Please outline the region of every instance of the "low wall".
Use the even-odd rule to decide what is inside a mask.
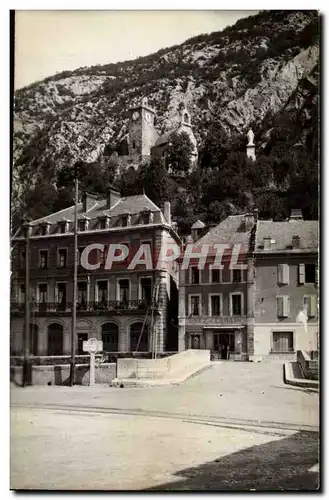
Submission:
[[[196,366],[205,365],[210,362],[210,350],[194,350],[190,349],[162,359],[118,359],[117,364],[117,379],[136,378],[140,379],[147,378],[157,378],[161,379],[174,373],[188,368],[190,366]]]
[[[44,365],[42,366],[32,366],[32,385],[69,385],[70,365]],[[105,363],[99,366],[96,366],[95,373],[95,380],[96,384],[110,384],[116,377],[116,363]],[[89,385],[89,364],[81,364],[76,365],[75,378],[75,383],[78,385]],[[22,385],[22,380],[23,370],[22,366],[10,366],[10,381],[17,385]]]
[[[317,380],[318,380],[319,372],[319,367],[318,360],[316,359],[311,359],[311,356],[305,351],[297,351],[297,360],[306,379]]]

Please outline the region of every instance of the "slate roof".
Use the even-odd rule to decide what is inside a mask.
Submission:
[[[252,227],[247,228],[245,224],[245,215],[233,215],[228,217],[218,225],[212,229],[205,235],[196,242],[198,247],[203,244],[207,244],[210,245],[209,254],[211,251],[211,247],[216,244],[226,244],[230,245],[239,244],[241,245],[241,250],[248,251],[249,247],[249,243]]]
[[[278,222],[259,220],[257,224],[255,248],[255,253],[263,253],[288,252],[292,251],[292,236],[300,236],[300,250],[293,250],[295,252],[301,251],[318,252],[319,241],[318,232],[319,225],[318,221],[293,220]],[[264,250],[264,238],[268,237],[272,239],[271,250]]]
[[[120,198],[110,209],[107,200],[95,200],[95,202],[88,211],[83,211],[83,203],[78,203],[78,221],[85,218],[89,219],[89,224],[88,231],[99,229],[98,225],[99,219],[105,216],[109,216],[109,228],[121,227],[121,216],[125,214],[131,216],[131,221],[128,227],[143,224],[142,216],[144,212],[149,212],[153,213],[153,224],[167,223],[159,207],[152,202],[145,194]],[[32,232],[31,236],[35,236],[40,235],[40,226],[45,223],[50,222],[49,235],[58,234],[60,233],[59,223],[66,220],[69,221],[69,232],[73,232],[74,211],[76,207],[72,206],[60,211],[39,219],[32,222]],[[22,236],[22,227],[16,233],[14,237],[18,237]]]
[[[155,142],[153,147],[157,147],[163,145],[163,144],[167,144],[169,141],[170,135],[174,132],[172,131],[168,131],[160,136]]]

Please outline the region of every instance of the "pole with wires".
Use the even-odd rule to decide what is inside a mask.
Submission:
[[[71,353],[70,376],[70,386],[73,386],[75,383],[75,350],[76,328],[76,321],[77,299],[77,278],[78,256],[78,190],[79,188],[77,171],[75,174],[75,199],[74,222],[74,247],[73,280],[73,291],[72,314],[71,344]]]

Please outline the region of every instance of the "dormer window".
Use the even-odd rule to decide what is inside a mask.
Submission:
[[[78,227],[78,228],[80,232],[85,231],[87,231],[89,227],[89,218],[83,217],[83,218],[79,220]]]
[[[51,223],[48,222],[40,224],[39,234],[43,236],[48,235],[49,233],[50,224]]]
[[[69,221],[65,220],[61,221],[60,220],[59,226],[59,230],[61,234],[67,233],[69,230]]]
[[[130,214],[126,214],[122,215],[122,217],[121,221],[122,227],[126,227],[130,225],[131,223],[131,218]]]
[[[145,225],[150,223],[150,219],[151,213],[147,211],[143,212],[142,211],[140,219],[140,223]]]

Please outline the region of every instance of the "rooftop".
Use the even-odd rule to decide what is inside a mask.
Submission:
[[[256,236],[255,252],[260,253],[290,252],[292,249],[292,240],[293,236],[298,236],[300,239],[300,248],[296,251],[302,251],[317,252],[319,244],[318,233],[318,229],[319,225],[318,221],[306,221],[297,219],[286,221],[278,222],[259,220],[257,225]],[[264,238],[271,238],[271,246],[269,250],[264,250]]]

